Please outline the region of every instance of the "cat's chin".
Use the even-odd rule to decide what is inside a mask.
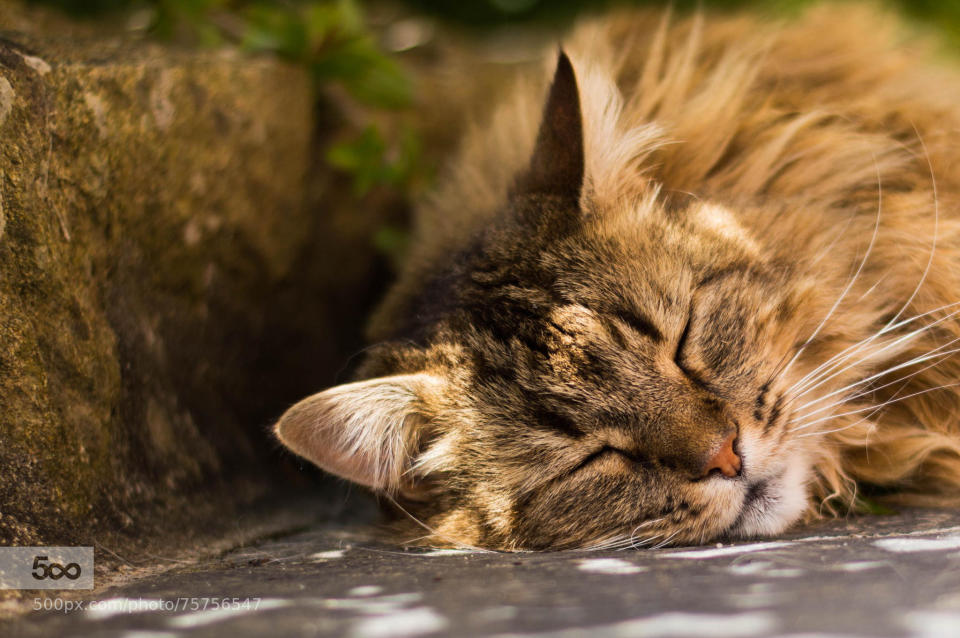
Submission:
[[[806,459],[796,458],[784,468],[779,475],[753,483],[747,489],[740,512],[726,534],[732,537],[751,537],[773,535],[781,533],[800,518],[808,504],[807,485],[810,471]]]

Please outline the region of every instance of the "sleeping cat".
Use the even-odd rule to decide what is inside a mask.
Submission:
[[[880,486],[904,503],[960,505],[960,359],[960,197],[960,75],[937,69],[896,39],[896,28],[869,8],[827,7],[784,26],[745,16],[677,16],[633,10],[583,24],[552,55],[552,82],[526,81],[485,126],[471,131],[452,170],[418,218],[414,246],[405,270],[372,322],[370,348],[357,381],[329,389],[295,404],[278,422],[275,433],[288,448],[322,468],[385,495],[420,526],[426,543],[511,550],[658,546],[779,533],[800,519],[851,511],[860,485]]]

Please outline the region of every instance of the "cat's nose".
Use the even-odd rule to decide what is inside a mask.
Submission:
[[[725,477],[732,478],[739,476],[741,469],[741,460],[733,448],[737,437],[737,433],[733,432],[727,436],[718,448],[714,452],[710,454],[702,470],[702,477],[705,477],[715,470],[719,470]]]

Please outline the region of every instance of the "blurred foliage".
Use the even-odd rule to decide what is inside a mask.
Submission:
[[[358,4],[350,0],[31,0],[36,3],[53,5],[78,16],[95,16],[119,11],[148,16],[150,30],[161,38],[192,41],[202,45],[215,46],[230,42],[252,52],[270,52],[309,70],[318,88],[340,85],[350,100],[373,111],[400,111],[412,105],[412,82],[396,61],[381,50],[375,37],[368,31]],[[350,137],[337,141],[326,151],[329,165],[352,175],[355,193],[360,197],[379,185],[405,190],[422,177],[423,170],[419,145],[410,126],[388,134],[372,124]]]
[[[813,3],[819,0],[459,0],[400,0],[401,3],[431,15],[477,27],[487,27],[518,21],[532,21],[552,23],[565,22],[579,13],[598,10],[615,5],[669,5],[677,9],[688,9],[702,6],[729,9],[747,6],[761,7],[766,10],[791,11]],[[169,15],[192,16],[195,20],[211,9],[235,8],[255,3],[230,0],[27,0],[33,2],[56,6],[75,14],[88,15],[146,6],[159,6]],[[925,19],[954,35],[960,34],[960,0],[879,0],[912,16]],[[328,5],[332,2],[304,0],[260,0],[257,4],[262,7],[272,7],[281,11],[301,4]]]
[[[290,2],[273,2],[238,0],[157,0],[157,12],[154,27],[157,32],[168,37],[179,31],[190,30],[202,41],[217,43],[224,39],[238,40],[247,50],[259,52],[270,51],[309,69],[319,84],[337,82],[342,84],[352,96],[364,103],[381,108],[394,109],[408,106],[412,98],[410,81],[395,61],[380,50],[375,39],[366,29],[358,6],[351,0]]]
[[[870,497],[863,495],[857,495],[854,500],[852,511],[859,514],[884,515],[894,515],[899,512],[889,507]]]
[[[354,186],[357,195],[362,195],[378,184],[385,184],[393,186],[403,186],[417,170],[417,162],[421,154],[419,139],[412,127],[406,126],[401,129],[399,143],[391,150],[377,127],[370,125],[356,139],[340,143],[330,148],[327,154],[329,164],[355,175]]]
[[[366,28],[358,4],[353,0],[27,0],[34,3],[52,5],[76,15],[93,16],[116,10],[149,12],[152,31],[162,37],[190,38],[210,46],[232,41],[254,52],[270,51],[309,69],[318,83],[338,82],[344,85],[352,96],[364,103],[381,108],[394,109],[409,106],[411,99],[411,85],[407,76],[393,59],[381,51],[374,37]]]
[[[897,4],[906,14],[922,20],[941,29],[953,45],[960,48],[960,0],[901,0]]]
[[[521,21],[534,21],[544,23],[564,23],[583,11],[595,12],[612,6],[633,5],[668,5],[679,10],[707,7],[722,9],[732,9],[749,6],[772,12],[791,12],[823,0],[475,0],[456,2],[445,0],[404,0],[405,4],[426,13],[472,26],[493,26]],[[944,30],[954,42],[960,43],[960,0],[874,0],[900,10],[910,16],[921,19]]]

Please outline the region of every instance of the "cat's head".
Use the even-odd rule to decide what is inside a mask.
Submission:
[[[291,408],[276,425],[277,436],[293,451],[332,473],[392,496],[432,532],[431,541],[510,549],[530,549],[702,542],[712,538],[778,532],[796,520],[806,508],[809,460],[789,435],[782,372],[810,327],[804,308],[809,288],[796,282],[790,263],[766,257],[727,208],[690,198],[680,201],[652,192],[646,199],[598,211],[585,190],[583,125],[576,76],[568,59],[561,53],[529,169],[519,176],[497,220],[426,279],[396,327],[396,337],[370,350],[359,381],[320,392]]]

